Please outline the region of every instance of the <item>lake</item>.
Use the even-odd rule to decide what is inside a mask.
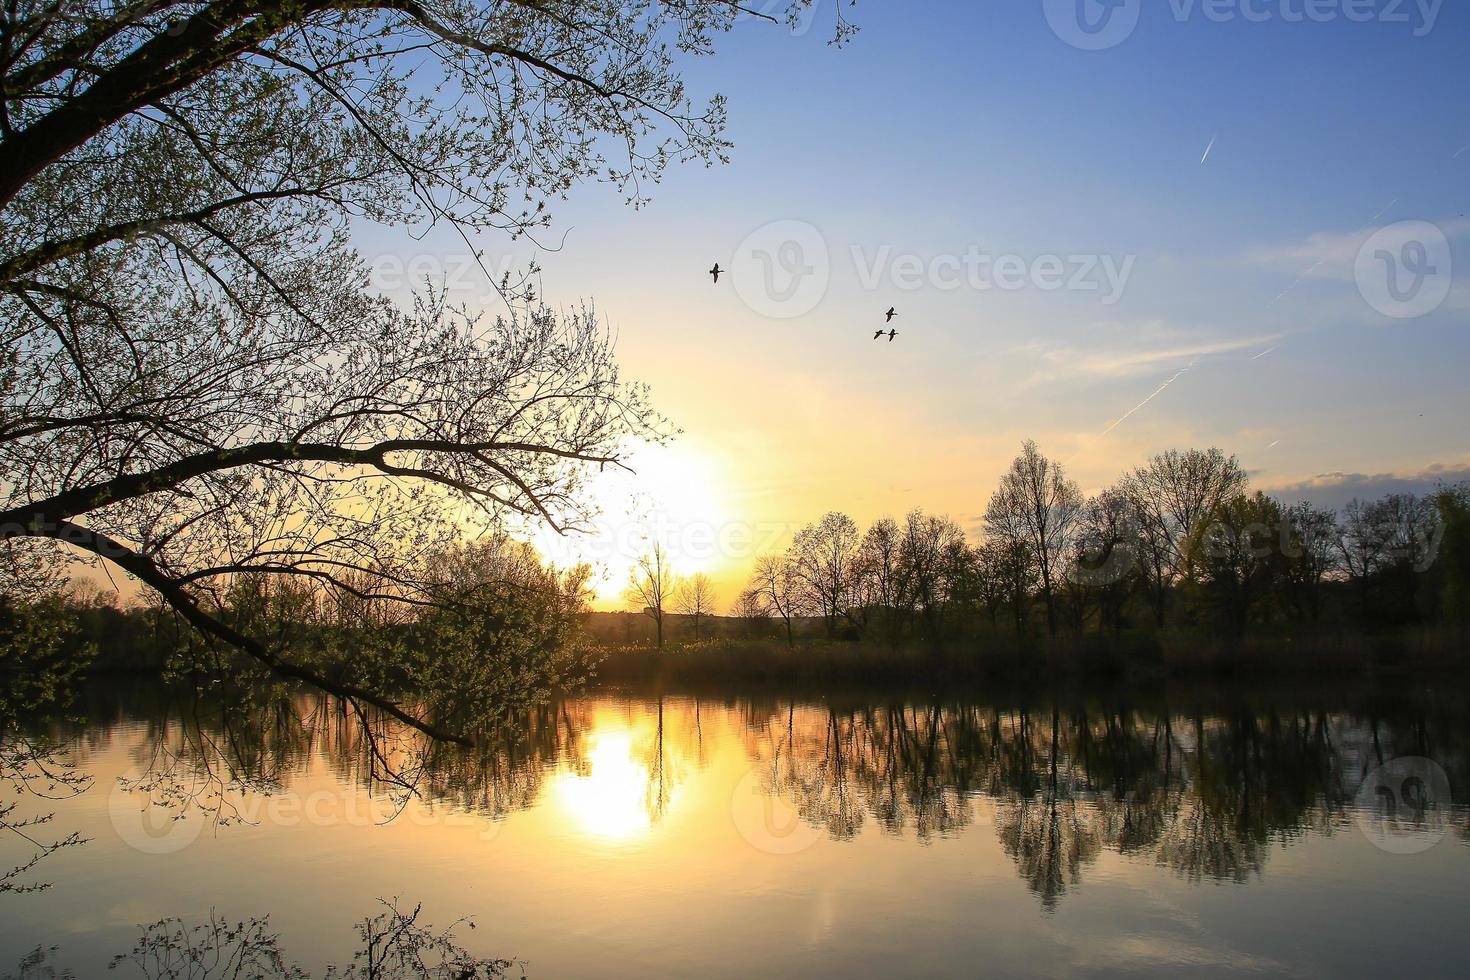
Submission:
[[[355,924],[393,898],[442,927],[467,916],[454,935],[475,953],[516,958],[530,977],[876,976],[1278,974],[1317,976],[1461,975],[1470,949],[1470,817],[1460,804],[1470,780],[1470,723],[1458,688],[1378,686],[1329,692],[1085,691],[1021,696],[855,694],[829,698],[606,694],[554,702],[520,717],[514,733],[476,751],[425,745],[381,723],[367,728],[327,699],[281,699],[225,722],[217,710],[137,692],[91,695],[79,724],[51,729],[86,783],[50,802],[17,796],[31,812],[55,812],[48,834],[81,833],[86,843],[50,854],[27,878],[52,884],[39,893],[0,895],[0,976],[37,945],[58,946],[53,962],[90,978],[136,942],[142,925],[167,917],[240,919],[265,915],[289,957],[312,971],[352,955]],[[34,850],[5,834],[0,870],[25,862]]]

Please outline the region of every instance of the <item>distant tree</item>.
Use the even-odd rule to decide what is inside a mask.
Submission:
[[[648,551],[639,557],[635,565],[630,571],[630,581],[624,596],[634,607],[652,620],[655,626],[656,648],[661,651],[664,646],[664,621],[666,610],[671,601],[674,588],[674,577],[666,551],[661,544],[655,543]]]
[[[901,536],[899,527],[893,519],[884,517],[878,520],[864,533],[857,558],[860,604],[866,609],[876,611],[881,628],[892,639],[903,625],[902,612],[909,604],[903,588],[900,554]]]
[[[1033,441],[1028,440],[992,497],[984,519],[989,533],[1008,545],[1024,545],[1029,556],[1035,562],[1047,615],[1048,631],[1054,635],[1057,627],[1054,587],[1072,547],[1083,505],[1083,497],[1076,484],[1066,477],[1061,466],[1044,456]]]
[[[828,637],[836,636],[838,621],[850,614],[856,597],[859,578],[858,549],[860,539],[856,525],[847,515],[833,512],[798,532],[788,552],[791,569],[802,589],[807,605],[822,617]]]
[[[1341,565],[1357,593],[1360,616],[1367,618],[1370,613],[1370,588],[1374,579],[1387,560],[1388,529],[1383,524],[1383,514],[1370,503],[1354,498],[1343,509],[1337,543]]]
[[[1081,585],[1097,608],[1099,630],[1121,631],[1126,605],[1138,582],[1140,554],[1143,546],[1137,512],[1127,494],[1122,489],[1115,488],[1104,491],[1088,501],[1080,520],[1076,555],[1070,578]]]
[[[1321,508],[1307,500],[1285,509],[1283,533],[1287,558],[1286,577],[1290,602],[1297,617],[1315,622],[1320,619],[1322,585],[1325,579],[1340,569],[1340,554],[1337,516],[1333,510]]]
[[[1215,613],[1226,630],[1238,636],[1257,613],[1278,597],[1286,572],[1286,559],[1282,553],[1279,531],[1284,518],[1280,503],[1259,492],[1252,495],[1238,494],[1220,503],[1209,522],[1201,522],[1184,546],[1187,579],[1200,593],[1206,607]]]
[[[788,555],[763,555],[757,559],[751,583],[746,593],[754,602],[758,603],[766,615],[780,620],[790,647],[794,647],[794,619],[801,614],[803,594],[802,586]]]
[[[1426,611],[1419,608],[1421,574],[1432,566],[1443,530],[1434,498],[1398,493],[1368,503],[1355,499],[1344,508],[1339,546],[1343,569],[1357,589],[1360,616],[1366,621],[1394,624],[1412,621]],[[1425,596],[1427,606],[1433,601]]]
[[[907,515],[901,530],[898,556],[902,591],[915,611],[927,626],[932,638],[936,637],[940,628],[951,580],[960,570],[957,566],[958,552],[965,544],[963,531],[949,519],[926,514],[916,509]]]
[[[768,634],[772,620],[772,610],[757,591],[748,587],[738,596],[732,613],[740,625],[744,634],[750,637],[760,637]]]
[[[1120,488],[1129,496],[1141,520],[1142,566],[1149,587],[1157,625],[1165,624],[1169,594],[1185,573],[1185,546],[1214,516],[1223,502],[1244,491],[1247,479],[1235,456],[1226,456],[1216,448],[1206,450],[1168,451],[1157,455],[1124,479]]]
[[[1011,578],[1008,573],[1004,556],[1005,546],[997,541],[987,541],[975,549],[975,584],[977,601],[993,628],[998,626],[999,613],[1011,598]]]
[[[1038,565],[1025,541],[997,535],[987,540],[979,552],[983,579],[993,619],[994,610],[1000,606],[1009,606],[1018,638],[1026,636],[1030,618],[1031,594],[1036,585]]]
[[[705,619],[714,614],[714,585],[705,573],[697,573],[691,577],[681,580],[675,592],[674,601],[675,611],[692,619],[695,639],[697,643],[702,638],[702,627]]]
[[[1435,498],[1443,533],[1438,562],[1443,571],[1440,597],[1442,613],[1449,622],[1462,627],[1470,623],[1470,483],[1449,487],[1441,487]]]

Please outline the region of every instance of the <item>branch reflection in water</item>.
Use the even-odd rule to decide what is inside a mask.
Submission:
[[[150,854],[304,825],[412,828],[410,847],[454,867],[491,869],[501,827],[519,827],[514,846],[530,859],[575,863],[598,851],[685,868],[695,876],[759,858],[849,846],[860,838],[903,838],[923,846],[966,835],[987,834],[1046,916],[1082,888],[1107,855],[1190,882],[1245,883],[1268,874],[1273,854],[1300,842],[1364,830],[1385,838],[1470,839],[1466,813],[1440,792],[1409,791],[1389,800],[1359,793],[1370,774],[1403,759],[1423,759],[1452,785],[1470,785],[1467,723],[1452,696],[1286,697],[1124,693],[925,699],[885,696],[807,701],[797,698],[600,697],[550,701],[521,713],[495,737],[473,747],[441,744],[388,718],[356,715],[329,698],[279,692],[239,710],[147,692],[102,695],[79,707],[83,721],[36,721],[23,734],[97,782],[78,796],[113,791],[131,802],[110,816],[122,841]],[[122,832],[119,813],[143,815],[142,847]],[[72,809],[63,801],[47,801],[62,836]],[[73,871],[57,888],[85,888],[85,874]],[[118,845],[85,826],[94,847]],[[174,845],[175,824],[198,827]],[[556,845],[536,851],[538,834]]]

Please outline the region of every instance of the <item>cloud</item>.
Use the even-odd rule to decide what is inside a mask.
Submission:
[[[1271,268],[1304,279],[1350,281],[1354,280],[1354,266],[1359,252],[1370,237],[1393,225],[1380,226],[1371,224],[1351,232],[1321,231],[1295,243],[1256,246],[1246,251],[1242,259],[1248,265]],[[1453,240],[1470,232],[1470,219],[1457,218],[1435,223],[1448,239]]]
[[[1411,493],[1423,495],[1434,492],[1439,486],[1470,482],[1470,463],[1434,464],[1418,472],[1405,474],[1389,473],[1372,474],[1337,472],[1319,474],[1310,478],[1266,488],[1273,494],[1289,502],[1309,500],[1322,506],[1340,509],[1353,499],[1374,500],[1391,493]]]
[[[1099,346],[1038,342],[1021,347],[1018,352],[1032,354],[1041,364],[1024,380],[1023,387],[1077,379],[1118,380],[1176,371],[1206,358],[1268,348],[1282,340],[1283,333],[1234,338],[1220,338],[1184,333],[1157,320],[1140,325],[1102,324]]]

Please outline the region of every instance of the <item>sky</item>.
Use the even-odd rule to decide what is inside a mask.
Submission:
[[[690,93],[729,97],[731,163],[671,168],[645,208],[628,209],[614,187],[583,185],[557,211],[551,241],[562,249],[539,254],[545,296],[556,306],[592,302],[615,334],[626,375],[652,384],[656,404],[683,432],[668,450],[633,452],[637,478],[613,478],[593,489],[607,529],[574,542],[537,538],[552,557],[600,562],[599,606],[617,609],[632,556],[649,533],[666,539],[678,571],[710,573],[725,604],[733,600],[757,552],[781,549],[793,530],[835,508],[863,524],[917,507],[951,516],[975,538],[990,494],[1024,439],[1032,438],[1091,494],[1156,451],[1212,444],[1239,456],[1257,487],[1337,505],[1352,497],[1470,477],[1470,357],[1470,8],[1427,0],[1124,0],[1108,21],[1098,0],[900,3],[864,0],[847,12],[862,31],[842,50],[826,45],[834,0],[820,0],[809,31],[747,20],[722,39],[718,56],[684,63]],[[457,239],[364,233],[359,244],[370,261],[417,260],[452,277],[467,259]],[[484,238],[490,264],[523,262],[532,246]],[[871,339],[893,306],[897,338]],[[716,260],[729,272],[716,286],[705,272]],[[1099,31],[1078,29],[1078,2]]]

